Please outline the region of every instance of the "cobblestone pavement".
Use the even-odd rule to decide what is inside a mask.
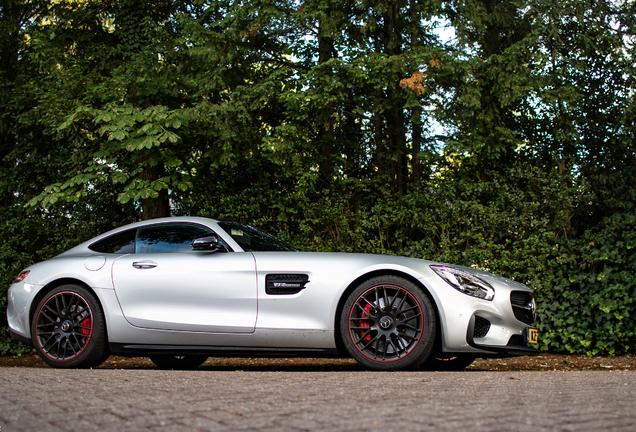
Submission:
[[[0,368],[0,431],[147,431],[159,430],[180,431],[225,431],[248,430],[279,431],[436,431],[441,430],[500,431],[524,431],[547,430],[561,431],[636,430],[636,371],[614,372],[414,372],[253,372],[231,371],[89,370],[59,370],[44,368]]]

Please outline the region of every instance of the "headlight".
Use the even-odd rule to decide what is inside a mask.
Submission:
[[[464,294],[486,300],[491,300],[494,298],[495,292],[490,284],[467,272],[443,265],[431,265],[430,267],[438,275],[453,287]]]

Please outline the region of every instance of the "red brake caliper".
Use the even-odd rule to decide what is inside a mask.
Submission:
[[[80,322],[80,325],[83,326],[81,329],[80,327],[80,333],[87,336],[90,335],[90,330],[92,327],[92,321],[90,317]],[[84,327],[88,327],[86,328],[82,328]]]
[[[364,308],[365,312],[367,313],[362,313],[361,318],[366,318],[370,315],[367,314],[370,312],[372,308],[370,304],[367,304]],[[372,325],[366,320],[360,320],[359,326],[364,328],[368,328]],[[371,338],[370,334],[366,334],[368,335],[364,336],[363,341],[367,342],[371,340]]]

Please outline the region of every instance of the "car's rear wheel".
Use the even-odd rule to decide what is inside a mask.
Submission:
[[[153,355],[149,357],[154,364],[161,369],[165,369],[169,370],[173,369],[180,370],[185,370],[194,369],[198,367],[206,361],[208,357],[204,355],[186,355],[182,356],[172,355],[165,355]]]
[[[43,298],[38,305],[32,320],[31,333],[35,348],[40,357],[51,366],[62,368],[85,367],[92,367],[101,364],[109,355],[106,333],[104,316],[98,300],[90,291],[83,287],[75,285],[64,285],[54,289]]]
[[[414,283],[404,278],[396,276],[379,276],[368,280],[359,285],[348,297],[341,312],[340,328],[342,339],[350,355],[367,368],[378,370],[392,370],[417,367],[428,358],[432,350],[436,332],[435,310],[428,296]]]

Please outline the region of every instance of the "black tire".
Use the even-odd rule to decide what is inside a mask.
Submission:
[[[417,367],[427,359],[432,351],[436,332],[435,310],[428,296],[415,284],[404,278],[396,276],[378,276],[363,282],[350,294],[341,311],[340,330],[343,342],[350,355],[365,367],[376,370],[393,370]]]
[[[421,365],[421,368],[426,370],[445,371],[461,371],[472,364],[477,357],[473,355],[456,355],[447,357],[435,356],[431,356],[425,363]]]
[[[183,356],[169,355],[161,354],[163,355],[153,355],[149,357],[150,359],[158,368],[168,370],[188,370],[197,368],[206,361],[208,357],[204,355],[187,355]]]
[[[100,303],[93,293],[87,289],[77,285],[63,285],[52,290],[41,300],[36,309],[31,324],[31,333],[34,346],[38,354],[47,364],[59,368],[82,368],[98,366],[109,356],[104,315]]]

